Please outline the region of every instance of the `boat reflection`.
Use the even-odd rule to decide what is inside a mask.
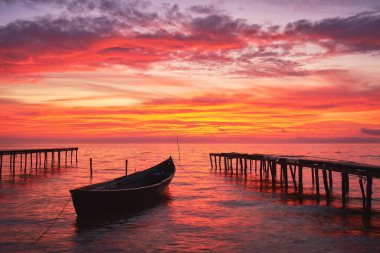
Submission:
[[[150,199],[149,201],[141,202],[137,205],[127,208],[105,212],[99,213],[95,213],[90,215],[84,216],[77,216],[75,223],[76,233],[84,230],[92,230],[101,228],[116,224],[122,224],[128,222],[128,220],[134,217],[142,215],[146,215],[146,213],[151,211],[156,208],[166,206],[170,202],[172,198],[168,190],[164,195],[158,196],[154,199]]]

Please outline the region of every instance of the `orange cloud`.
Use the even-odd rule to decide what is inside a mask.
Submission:
[[[30,20],[17,20],[0,27],[0,100],[2,124],[0,134],[1,138],[48,136],[60,136],[89,139],[101,136],[109,138],[135,137],[195,136],[207,138],[221,137],[240,138],[317,138],[322,136],[329,138],[357,137],[376,138],[380,120],[380,90],[378,80],[376,55],[380,50],[379,37],[380,16],[378,11],[363,13],[343,18],[339,17],[317,21],[300,20],[284,26],[255,24],[243,19],[233,17],[213,6],[197,6],[182,10],[176,5],[167,5],[160,10],[150,9],[139,1],[128,2],[116,1],[107,5],[85,1],[76,4],[72,0],[66,8],[73,14],[43,16]],[[339,55],[343,56],[352,55],[351,68],[345,68],[346,61],[338,60],[328,65],[319,60]],[[354,55],[362,55],[372,59],[370,68],[356,67]]]
[[[328,86],[324,88],[302,88],[298,90],[274,87],[262,89],[260,94],[254,93],[255,89],[227,95],[213,92],[187,99],[179,98],[167,98],[152,100],[133,106],[79,107],[60,106],[45,104],[30,105],[11,100],[2,100],[1,103],[10,109],[0,112],[4,122],[0,131],[0,136],[64,136],[80,138],[90,138],[102,136],[112,137],[165,136],[177,136],[232,137],[289,138],[305,137],[314,138],[320,136],[333,138],[340,137],[361,137],[366,136],[361,129],[376,129],[380,127],[380,106],[378,101],[379,89],[362,90],[354,88]],[[265,94],[266,98],[259,98]]]

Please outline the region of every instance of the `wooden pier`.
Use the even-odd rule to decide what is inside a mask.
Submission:
[[[265,180],[271,180],[273,189],[275,187],[278,174],[279,173],[281,187],[287,192],[289,187],[293,187],[295,192],[303,194],[303,173],[305,169],[311,169],[312,183],[315,186],[317,201],[319,201],[321,193],[320,176],[320,171],[322,175],[322,180],[326,201],[329,202],[331,197],[331,192],[333,188],[333,181],[332,172],[341,174],[341,186],[342,204],[345,206],[350,184],[349,174],[357,176],[362,196],[362,205],[365,212],[371,212],[372,188],[373,178],[380,178],[380,166],[375,166],[347,161],[329,160],[325,159],[321,160],[303,156],[288,156],[257,154],[229,153],[209,153],[211,168],[221,171],[223,170],[227,173],[236,174],[243,173],[246,177],[248,172],[254,170],[259,172],[260,180],[260,184]]]
[[[0,150],[0,180],[2,176],[3,165],[6,165],[6,161],[9,161],[8,166],[9,164],[10,174],[14,176],[16,172],[16,163],[19,163],[20,171],[23,171],[26,175],[28,166],[31,170],[33,167],[36,169],[43,167],[45,171],[48,166],[49,158],[48,160],[50,154],[50,165],[52,169],[56,165],[59,169],[61,166],[61,164],[67,166],[68,158],[70,158],[70,164],[74,163],[73,162],[73,154],[75,150],[75,161],[77,164],[78,160],[77,147],[71,147],[69,148],[59,148],[39,149],[5,150]],[[64,164],[61,157],[61,156],[64,152]]]

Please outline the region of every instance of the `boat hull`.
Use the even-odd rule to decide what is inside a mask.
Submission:
[[[170,158],[159,165],[140,173],[140,175],[132,175],[105,182],[78,188],[70,191],[72,198],[74,207],[78,216],[86,215],[116,210],[123,210],[133,208],[143,203],[154,200],[160,196],[164,195],[175,173],[175,168],[173,162]],[[118,189],[118,188],[110,190],[104,189],[100,190],[96,190],[96,188],[101,188],[108,184],[112,184],[114,182],[122,183],[125,181],[127,182],[124,187],[128,186],[128,181],[138,176],[139,178],[134,180],[135,182],[139,180],[142,181],[153,174],[158,170],[165,171],[169,171],[168,176],[162,180],[151,185],[148,184],[141,187],[122,189],[124,188]],[[171,165],[166,168],[161,165],[166,164]]]

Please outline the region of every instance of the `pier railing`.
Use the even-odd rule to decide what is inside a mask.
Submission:
[[[303,172],[305,168],[311,169],[312,183],[315,188],[318,202],[320,198],[320,182],[319,178],[321,172],[323,180],[322,182],[325,194],[326,200],[330,201],[331,192],[333,185],[333,180],[332,173],[333,171],[341,174],[341,182],[342,202],[345,207],[350,182],[349,175],[356,175],[359,179],[359,184],[362,196],[362,200],[363,208],[366,212],[370,212],[371,208],[373,178],[380,178],[380,166],[371,165],[347,161],[313,158],[302,156],[289,156],[258,154],[234,153],[209,153],[211,167],[221,171],[225,170],[226,173],[237,174],[242,173],[247,177],[247,171],[254,169],[255,171],[259,170],[260,180],[260,184],[265,179],[269,180],[270,176],[272,181],[272,187],[275,187],[276,183],[277,173],[280,172],[280,185],[287,191],[289,187],[294,187],[295,191],[301,194],[303,193]]]

